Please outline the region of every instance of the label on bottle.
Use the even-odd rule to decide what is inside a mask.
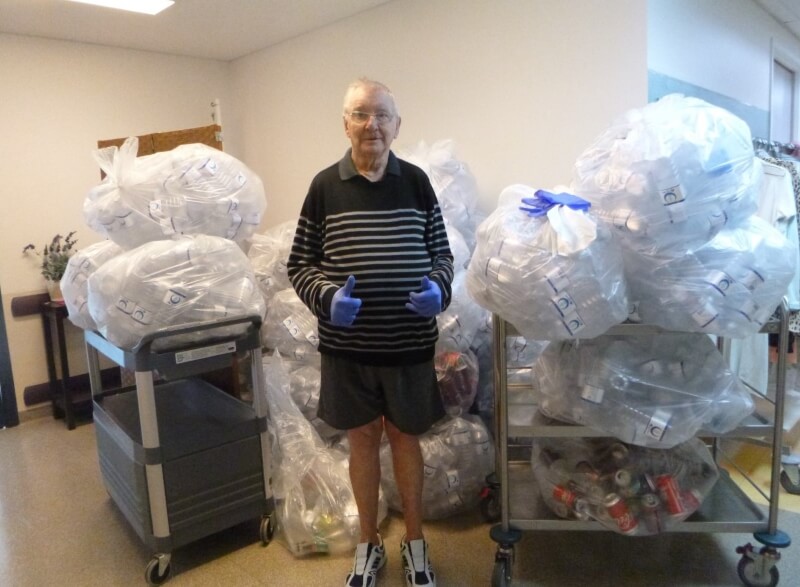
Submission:
[[[657,441],[661,441],[666,431],[670,417],[669,412],[659,409],[657,409],[651,417],[645,429],[645,436]]]
[[[725,272],[716,270],[717,271],[711,271],[706,277],[706,281],[720,293],[725,296],[734,282],[733,278]]]
[[[185,302],[188,298],[187,294],[175,289],[168,289],[163,299],[163,303],[169,306],[177,306]]]
[[[545,278],[548,284],[552,289],[554,293],[558,293],[566,288],[570,283],[567,277],[562,274],[557,266],[546,273]]]
[[[744,274],[740,278],[740,283],[750,291],[754,291],[758,287],[765,283],[763,276],[756,271],[752,269],[746,269]]]

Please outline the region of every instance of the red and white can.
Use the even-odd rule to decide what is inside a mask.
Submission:
[[[638,520],[628,507],[624,499],[616,493],[610,493],[605,497],[604,504],[608,513],[616,523],[618,529],[621,533],[629,535],[635,533],[638,526]]]
[[[574,506],[577,495],[573,491],[562,485],[554,485],[552,492],[552,496],[555,501],[565,504],[570,510],[574,509]]]
[[[675,516],[679,516],[685,514],[686,510],[683,503],[679,486],[674,476],[667,474],[663,474],[656,477],[656,486],[669,514]]]

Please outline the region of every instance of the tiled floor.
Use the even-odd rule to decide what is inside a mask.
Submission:
[[[68,432],[62,422],[46,417],[24,422],[18,427],[0,431],[0,585],[12,587],[88,586],[121,587],[146,585],[143,570],[152,553],[143,545],[105,491],[99,472],[93,424],[87,422]],[[610,532],[544,532],[526,532],[517,547],[512,584],[517,587],[622,586],[741,586],[736,574],[736,547],[754,539],[748,534],[671,534],[632,539]],[[258,541],[258,522],[253,521],[178,549],[173,554],[170,586],[307,586],[321,587],[342,585],[351,557],[314,556],[297,560],[277,541],[263,548]],[[458,518],[428,523],[427,530],[440,587],[482,587],[490,585],[497,545],[489,538],[489,527],[476,512]],[[390,557],[380,576],[382,587],[403,586],[398,545],[403,532],[402,519],[392,515],[382,529]],[[790,547],[779,564],[785,586],[790,587],[800,574],[800,557],[796,546]],[[800,515],[781,511],[780,528],[792,534],[800,529]],[[781,503],[797,502],[783,493]]]

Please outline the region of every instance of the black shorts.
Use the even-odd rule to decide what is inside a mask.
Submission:
[[[321,384],[318,416],[329,425],[341,430],[352,429],[366,424],[383,415],[401,431],[407,434],[418,435],[427,432],[445,413],[437,382],[433,360],[418,364],[405,366],[377,366],[365,365],[343,358],[321,354]]]

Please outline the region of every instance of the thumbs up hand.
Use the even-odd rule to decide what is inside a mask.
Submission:
[[[406,304],[406,308],[424,317],[433,317],[441,312],[442,300],[442,294],[440,288],[437,283],[424,276],[421,282],[421,291],[417,292],[411,292],[409,297],[410,301]]]
[[[360,308],[362,303],[361,299],[351,297],[355,284],[355,277],[350,274],[344,286],[338,289],[335,293],[332,300],[330,309],[331,323],[337,326],[348,326],[352,325]]]

